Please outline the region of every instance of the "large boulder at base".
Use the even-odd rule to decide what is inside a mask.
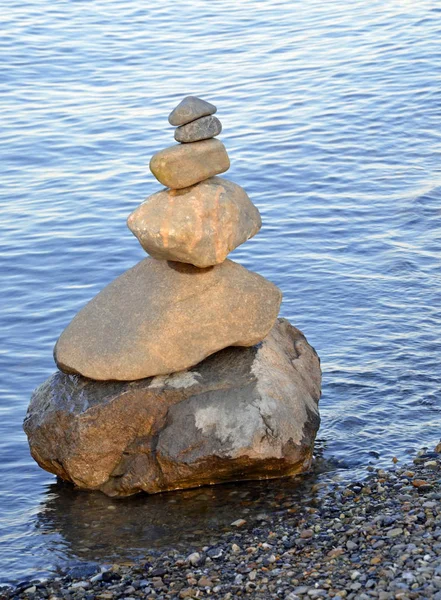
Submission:
[[[111,496],[123,496],[143,491],[151,493],[238,480],[271,478],[296,474],[309,469],[315,436],[319,426],[318,401],[320,396],[321,376],[319,358],[302,333],[280,318],[262,343],[251,348],[225,348],[187,371],[133,382],[97,382],[78,376],[57,372],[34,392],[24,424],[32,455],[40,466],[83,489],[100,490]]]
[[[97,380],[134,380],[157,375],[168,374],[191,367],[215,352],[228,346],[251,346],[262,340],[269,332],[277,317],[282,296],[279,289],[263,277],[227,259],[222,264],[203,270],[187,264],[146,258],[114,280],[81,310],[61,335],[54,350],[54,357],[58,367],[68,373],[75,373]]]
[[[230,252],[256,234],[261,226],[261,218],[258,210],[251,201],[243,188],[236,184],[220,177],[214,177],[193,186],[179,190],[166,189],[152,195],[129,216],[127,224],[146,252],[155,258],[189,263],[201,268],[205,268],[223,262]]]
[[[227,171],[231,165],[225,147],[221,141],[213,138],[188,144],[177,144],[159,151],[151,157],[150,168],[153,174],[164,186],[174,189],[179,189],[191,186],[199,182]]]

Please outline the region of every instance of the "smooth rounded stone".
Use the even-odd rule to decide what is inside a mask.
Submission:
[[[178,127],[175,131],[174,136],[175,140],[181,143],[189,143],[211,138],[215,137],[221,133],[222,127],[221,123],[217,117],[211,115],[209,116],[205,116],[185,125]]]
[[[284,319],[279,319],[260,345],[249,348],[226,348],[186,371],[169,375],[129,382],[98,382],[78,376],[56,372],[34,392],[24,424],[32,455],[41,467],[84,489],[99,490],[111,496],[125,496],[141,491],[150,493],[231,481],[269,478],[292,475],[307,470],[310,465],[315,436],[319,426],[318,402],[320,395],[321,375],[319,358],[302,333]]]
[[[174,189],[179,189],[191,186],[197,183],[228,170],[230,166],[229,158],[224,145],[218,139],[209,139],[187,144],[178,144],[159,151],[152,158],[150,162],[150,168],[154,176],[165,186]]]
[[[200,118],[201,117],[214,114],[217,110],[216,106],[195,96],[186,96],[170,114],[168,118],[170,124],[174,126],[181,126]]]
[[[228,346],[251,346],[262,340],[268,333],[276,320],[282,296],[279,289],[263,277],[229,260],[208,269],[201,270],[191,265],[146,258],[114,280],[81,310],[60,336],[53,352],[58,367],[66,373],[77,373],[95,380],[134,380],[157,375],[168,374],[191,367],[213,353]]]
[[[152,195],[128,217],[127,224],[146,252],[155,258],[187,263],[204,268],[223,262],[230,252],[256,234],[261,226],[261,216],[241,186],[222,178],[214,177],[190,187],[179,190],[166,189]]]

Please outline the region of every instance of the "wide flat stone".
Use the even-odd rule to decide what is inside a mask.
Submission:
[[[229,158],[224,145],[218,139],[211,139],[187,144],[178,144],[159,151],[151,158],[150,168],[154,176],[165,186],[174,189],[185,188],[228,170],[230,166]]]
[[[24,424],[32,455],[40,466],[83,489],[100,490],[111,496],[123,496],[142,491],[150,493],[231,481],[287,476],[306,471],[310,466],[315,436],[319,426],[318,402],[320,395],[321,375],[318,357],[301,332],[280,318],[262,343],[251,348],[226,348],[186,371],[133,382],[97,382],[78,376],[57,372],[34,392]]]
[[[114,280],[81,310],[60,336],[54,350],[54,357],[58,367],[68,373],[77,373],[95,380],[134,380],[162,374],[169,374],[193,366],[211,354],[227,346],[251,346],[263,339],[272,327],[278,314],[281,298],[280,290],[264,278],[229,260],[208,269],[199,269],[191,265],[146,258]]]
[[[260,214],[247,195],[244,189],[234,183],[219,177],[213,177],[190,187],[177,190],[166,189],[152,195],[129,216],[127,224],[145,250],[154,258],[189,263],[201,268],[208,267],[222,262],[232,250],[256,234],[261,226]]]
[[[189,143],[212,138],[220,134],[222,130],[222,127],[221,123],[217,117],[211,115],[209,116],[202,117],[192,122],[177,128],[175,131],[174,136],[175,140],[182,143]]]
[[[168,119],[170,124],[174,126],[181,126],[204,116],[214,114],[217,110],[216,106],[195,96],[186,96],[170,114]]]

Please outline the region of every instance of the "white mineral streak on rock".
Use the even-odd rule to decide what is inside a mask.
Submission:
[[[299,354],[298,359],[290,360],[287,354],[283,355],[283,360],[272,344],[264,344],[252,365],[251,370],[256,377],[259,396],[259,409],[262,419],[269,424],[276,404],[279,412],[283,410],[286,414],[286,420],[279,418],[277,430],[273,433],[282,445],[291,439],[296,445],[300,443],[304,433],[304,425],[308,419],[307,408],[318,415],[318,405],[306,390],[301,374],[295,381],[292,374],[293,368],[296,368],[296,361],[300,361],[302,369],[309,369],[309,365],[305,363],[305,348],[299,341],[296,345],[296,350]],[[296,418],[291,418],[294,413]]]
[[[242,419],[238,422],[236,413],[232,414],[226,413],[222,404],[198,408],[195,413],[195,424],[197,428],[201,430],[203,435],[208,437],[215,436],[222,444],[226,444],[228,451],[228,455],[233,456],[244,448],[252,443],[255,432],[260,426],[261,419],[259,410],[256,406],[250,405],[244,406],[241,415]]]
[[[198,384],[198,380],[196,376],[198,374],[194,372],[185,371],[181,371],[183,372],[178,372],[171,375],[166,378],[165,382],[167,386],[177,389],[180,388],[188,388]]]
[[[167,379],[168,379],[169,375],[161,375],[153,377],[151,382],[149,385],[149,389],[160,388],[164,387]]]

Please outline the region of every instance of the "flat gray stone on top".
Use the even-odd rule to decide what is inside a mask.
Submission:
[[[183,143],[189,143],[212,138],[220,134],[222,130],[222,125],[218,118],[212,115],[208,115],[200,118],[187,124],[176,128],[174,136],[176,141]]]
[[[181,126],[204,116],[214,114],[217,110],[216,106],[195,96],[186,96],[170,114],[168,119],[170,124],[174,126]]]

